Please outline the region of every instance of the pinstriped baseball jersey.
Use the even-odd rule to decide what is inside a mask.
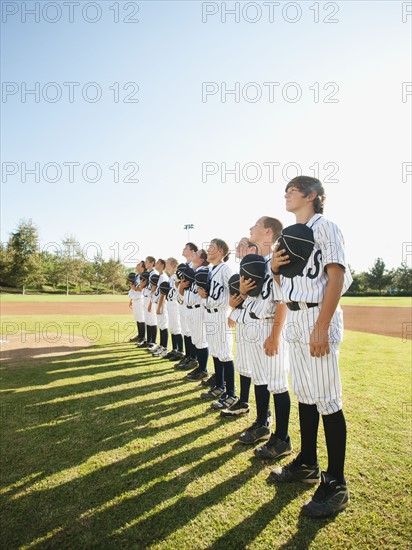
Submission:
[[[284,327],[284,337],[290,344],[291,374],[291,383],[299,402],[316,405],[320,414],[333,414],[342,408],[341,395],[342,391],[339,370],[339,343],[343,337],[343,319],[341,307],[337,307],[332,318],[329,330],[330,352],[321,357],[311,357],[310,352],[310,337],[320,313],[328,281],[327,268],[328,264],[339,264],[345,271],[342,294],[349,288],[352,278],[346,264],[343,237],[337,225],[316,213],[306,224],[313,230],[315,245],[310,258],[301,275],[289,279],[281,276],[281,286],[285,302],[293,301],[306,303],[318,303],[320,306],[294,311],[288,310],[286,323]]]
[[[242,324],[246,322],[250,319],[249,312],[244,306],[242,303],[242,307],[238,307],[232,310],[229,316],[230,318],[231,319],[237,323]]]
[[[191,331],[190,326],[187,319],[187,308],[185,304],[184,303],[184,296],[185,295],[181,296],[178,291],[177,298],[177,300],[179,304],[180,310],[180,318],[182,333],[185,336],[191,336]],[[192,262],[188,263],[187,261],[186,264],[190,267],[192,267]]]
[[[159,277],[159,278],[156,289],[152,296],[152,302],[154,303],[158,303],[160,296],[160,284],[163,282],[169,282],[169,278],[167,274],[163,272]]]
[[[264,342],[271,335],[276,308],[276,301],[281,301],[282,293],[279,285],[275,285],[270,267],[271,253],[265,256],[265,277],[261,292],[257,297],[247,297],[244,304],[249,314],[249,320],[244,324],[243,337],[245,341],[245,356],[250,366],[252,382],[256,385],[267,385],[270,393],[282,393],[288,390],[288,367],[287,342],[280,336],[279,341],[279,347],[278,354],[273,356],[266,355],[264,348]]]
[[[222,262],[216,266],[213,266],[209,273],[210,288],[208,297],[204,301],[205,307],[210,309],[221,308],[227,308],[229,303],[229,295],[228,282],[232,274],[232,271],[226,263]]]
[[[197,304],[202,304],[202,299],[199,295],[197,291],[197,286],[195,282],[191,282],[193,283],[185,290],[183,298],[183,303],[187,306],[193,306]],[[201,266],[195,269],[195,273],[202,271],[210,271],[205,267]]]
[[[227,322],[229,311],[229,293],[228,282],[232,274],[232,272],[228,265],[223,262],[210,269],[209,276],[210,288],[208,297],[202,301],[205,307],[204,318],[204,324],[206,337],[211,355],[224,362],[233,360],[232,348],[233,346],[233,338],[231,329],[229,329]]]
[[[271,254],[270,254],[265,257],[265,277],[261,292],[257,297],[252,297],[248,296],[244,302],[244,306],[248,311],[252,318],[265,319],[273,317],[276,309],[276,301],[282,301],[282,292],[278,285],[275,285],[274,282],[270,267]]]
[[[327,270],[327,264],[339,264],[345,270],[344,283],[342,294],[346,292],[352,282],[352,278],[350,272],[347,267],[344,250],[344,240],[341,232],[337,225],[323,217],[321,214],[315,214],[306,224],[313,230],[315,245],[311,255],[301,275],[291,278],[281,277],[281,282],[283,298],[284,302],[296,301],[314,303],[322,303],[328,279]]]
[[[132,301],[132,308],[133,314],[135,321],[140,322],[144,322],[143,302],[140,291],[137,291],[132,288],[129,291],[128,296]]]
[[[148,281],[145,287],[142,292],[143,297],[151,297],[151,289]],[[150,275],[154,274],[158,274],[157,270],[154,269],[149,272]]]
[[[239,374],[247,377],[251,377],[251,368],[247,358],[246,343],[247,336],[245,332],[247,330],[246,326],[251,320],[248,310],[244,306],[244,301],[240,307],[234,308],[229,315],[230,319],[236,322],[236,358],[235,365],[236,369]]]
[[[281,286],[284,302],[294,301],[314,303],[322,303],[328,281],[327,264],[338,264],[345,270],[342,294],[348,289],[352,281],[351,273],[347,268],[344,251],[344,241],[341,231],[336,225],[319,214],[315,214],[306,224],[313,229],[315,245],[308,262],[301,275],[291,278],[281,277]],[[320,312],[320,307],[314,307],[306,310],[296,311],[288,311],[287,322],[284,328],[284,336],[289,342],[300,341],[304,343],[310,343],[310,336]],[[340,342],[343,338],[343,314],[339,305],[335,311],[330,324],[329,337],[331,342]]]
[[[170,289],[167,295],[167,301],[170,302],[176,302],[177,298],[178,290],[176,286],[177,277],[176,273],[175,273],[170,276],[169,281],[170,285]]]
[[[177,301],[177,297],[178,291],[176,287],[176,282],[177,278],[176,274],[172,274],[169,280],[171,287],[167,296],[167,304],[169,323],[169,329],[172,335],[181,334],[180,309],[180,307]]]
[[[166,273],[162,273],[159,278],[155,292],[152,295],[152,309],[156,312],[158,329],[163,330],[168,328],[168,309],[166,300],[163,301],[162,309],[162,313],[157,313],[157,309],[159,300],[161,295],[160,292],[160,284],[163,282],[168,282],[169,278]]]

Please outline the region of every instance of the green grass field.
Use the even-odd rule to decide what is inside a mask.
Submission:
[[[254,420],[254,414],[232,421],[221,418],[199,399],[199,384],[182,381],[185,373],[174,370],[169,362],[157,360],[123,340],[130,335],[124,316],[68,317],[7,317],[2,320],[28,330],[53,322],[79,322],[74,331],[80,335],[86,323],[98,323],[102,332],[95,345],[67,356],[0,363],[1,435],[0,541],[2,548],[71,549],[95,548],[172,549],[328,549],[409,548],[412,537],[410,516],[411,494],[411,344],[395,338],[348,332],[342,346],[341,363],[348,437],[346,477],[353,497],[349,508],[334,519],[316,521],[299,516],[300,507],[310,496],[314,488],[301,485],[275,487],[266,480],[275,463],[254,458],[253,449],[237,443],[238,434]],[[294,399],[289,431],[295,448],[299,449],[297,405]],[[326,467],[324,438],[320,429],[319,456],[322,467]]]
[[[60,302],[64,303],[73,302],[124,302],[128,299],[126,294],[122,295],[103,294],[95,295],[58,295],[46,294],[32,295],[12,294],[0,293],[0,302]],[[371,306],[412,307],[412,297],[397,297],[385,296],[383,297],[344,297],[340,300],[342,305]]]

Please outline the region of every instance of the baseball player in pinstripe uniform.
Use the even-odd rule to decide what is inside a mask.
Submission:
[[[177,259],[171,257],[166,260],[166,270],[169,275],[170,289],[166,297],[168,310],[169,322],[169,329],[171,334],[172,344],[172,349],[165,357],[166,359],[173,360],[180,360],[184,357],[183,350],[183,339],[180,320],[180,308],[177,299],[178,290],[177,289],[178,283],[176,273],[176,269],[178,265]]]
[[[157,324],[156,313],[153,308],[150,307],[151,301],[151,289],[148,283],[142,292],[143,298],[143,303],[146,327],[147,336],[146,341],[141,343],[138,347],[148,347],[155,344],[157,333]],[[155,262],[155,258],[151,256],[147,256],[145,260],[145,267],[147,272],[151,273],[158,273],[154,269]]]
[[[165,357],[169,352],[167,348],[168,340],[168,309],[164,294],[160,292],[160,287],[162,283],[169,282],[169,277],[165,272],[166,262],[162,259],[158,259],[155,265],[155,268],[159,275],[158,282],[155,291],[152,296],[152,303],[155,307],[157,318],[157,323],[160,333],[160,345],[152,351],[153,356]]]
[[[229,304],[229,296],[228,281],[232,273],[226,262],[229,257],[229,248],[226,242],[220,239],[213,239],[207,250],[207,259],[212,265],[210,272],[210,288],[209,292],[199,287],[198,293],[204,301],[205,312],[204,317],[206,336],[210,352],[213,357],[215,374],[215,386],[208,391],[201,394],[202,399],[219,399],[211,404],[212,409],[222,410],[229,407],[238,400],[235,394],[235,376],[232,349],[233,342],[232,333],[228,326]]]
[[[254,384],[257,413],[256,422],[240,435],[240,441],[250,445],[261,439],[270,439],[267,443],[255,450],[256,456],[263,458],[279,458],[293,452],[288,430],[290,411],[290,396],[288,390],[288,367],[286,341],[280,336],[286,316],[286,306],[281,303],[282,295],[279,287],[274,285],[270,265],[273,244],[279,236],[282,228],[281,221],[264,215],[250,229],[251,240],[256,244],[261,255],[265,258],[266,266],[265,277],[261,291],[256,297],[247,296],[247,292],[256,286],[251,280],[245,281],[244,277],[240,277],[240,289],[245,298],[244,306],[248,311],[251,320],[247,325],[248,331],[245,347],[247,358],[251,367],[251,377]],[[273,394],[276,424],[275,432],[271,434],[267,417],[271,393]]]
[[[208,345],[205,332],[204,317],[205,310],[202,299],[198,293],[198,289],[195,280],[186,291],[184,295],[187,309],[187,319],[191,329],[191,337],[197,359],[198,365],[185,378],[190,381],[200,381],[208,378],[207,364],[209,355]],[[209,272],[206,250],[200,249],[195,254],[192,264],[195,274],[201,271]]]
[[[140,275],[145,269],[144,261],[142,261],[137,264],[135,269],[136,273],[136,277],[135,282],[130,285],[131,287],[129,293],[130,302],[128,306],[132,308],[134,318],[136,322],[137,326],[138,333],[136,337],[130,339],[129,342],[137,342],[139,343],[144,341],[145,329],[144,315],[143,306],[143,302],[141,292],[139,288],[140,282]]]
[[[191,332],[189,323],[187,321],[187,307],[178,298],[180,305],[180,318],[185,348],[185,357],[175,366],[178,368],[182,367],[185,371],[186,368],[191,368],[195,366],[196,355],[191,342]],[[187,264],[192,268],[192,262],[198,249],[198,248],[194,243],[188,242],[183,249],[182,254],[186,260]]]
[[[338,362],[339,344],[343,335],[342,313],[339,304],[340,297],[350,286],[352,279],[345,260],[343,237],[338,227],[322,216],[325,194],[321,182],[315,178],[300,175],[289,182],[285,194],[287,211],[295,213],[297,224],[305,224],[313,231],[314,247],[307,263],[300,274],[289,278],[278,274],[291,262],[289,250],[275,248],[271,265],[277,285],[280,284],[288,311],[285,337],[290,341],[291,382],[299,403],[299,413],[301,437],[301,453],[289,464],[270,473],[277,483],[301,481],[308,483],[321,482],[313,496],[303,507],[303,512],[312,517],[326,517],[345,509],[349,501],[349,494],[344,475],[344,467],[346,444],[346,425],[342,409],[340,376]],[[317,434],[320,414],[322,418],[328,455],[328,467],[326,472],[321,472],[317,458]]]
[[[221,411],[221,416],[228,417],[235,417],[243,415],[249,412],[250,408],[249,403],[249,397],[251,381],[251,371],[249,363],[246,356],[245,343],[247,336],[247,327],[250,320],[249,313],[247,309],[243,307],[244,301],[240,294],[236,296],[230,295],[229,304],[232,309],[230,314],[228,323],[230,328],[236,327],[236,360],[235,365],[240,378],[240,391],[239,400],[227,408]],[[257,254],[257,246],[249,241],[248,237],[243,237],[236,246],[235,257],[240,260],[247,254],[253,253]]]

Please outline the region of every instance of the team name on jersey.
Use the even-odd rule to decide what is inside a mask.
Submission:
[[[271,293],[272,293],[273,283],[273,278],[268,274],[266,274],[264,280],[262,289],[261,294],[262,299],[265,300],[270,297]]]
[[[210,297],[215,300],[218,300],[224,291],[224,286],[223,286],[218,282],[213,280],[212,279],[209,293],[209,297]]]

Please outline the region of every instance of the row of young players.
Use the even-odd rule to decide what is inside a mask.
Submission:
[[[281,378],[280,385],[287,388],[287,368],[283,366],[285,355],[271,352],[272,362],[282,362],[281,368],[270,369],[271,376],[267,376],[267,354],[272,327],[275,304],[271,291],[273,277],[267,277],[266,287],[261,291],[266,305],[259,304],[260,300],[245,300],[239,296],[230,296],[228,282],[232,274],[225,262],[228,258],[229,245],[220,239],[213,239],[207,251],[200,250],[192,243],[187,243],[183,251],[184,257],[196,274],[205,269],[209,275],[208,292],[189,281],[176,276],[177,261],[173,258],[155,261],[150,256],[136,268],[138,273],[144,269],[151,274],[147,283],[147,276],[134,284],[129,294],[135,317],[139,328],[138,309],[141,305],[146,322],[147,340],[143,339],[142,325],[136,338],[139,347],[145,348],[156,357],[162,357],[172,360],[181,359],[174,368],[191,371],[185,378],[190,381],[201,381],[212,388],[202,393],[200,398],[212,400],[211,409],[221,410],[222,416],[239,416],[249,412],[249,397],[252,375],[250,365],[254,365],[253,376],[256,396],[260,396],[257,421],[239,437],[242,442],[251,444],[270,437],[269,420],[269,393],[278,387],[276,377]],[[282,227],[279,221],[269,217],[262,217],[251,230],[251,238],[255,237],[259,242],[253,243],[244,236],[236,248],[236,255],[240,260],[246,253],[270,252],[270,247],[264,243],[270,232],[270,244],[276,240]],[[291,444],[286,430],[279,426],[269,443],[256,452],[265,457],[282,456],[291,452]],[[237,351],[237,369],[240,375],[240,398],[235,395],[235,374],[232,350],[232,334],[230,329],[236,326]],[[170,278],[170,290],[166,296],[160,289],[167,278],[166,271]],[[209,353],[213,356],[214,374],[210,376],[207,369]],[[171,332],[173,351],[167,351],[167,326]],[[160,330],[160,345],[154,343],[158,326]],[[228,305],[233,309],[228,317]],[[183,357],[183,337],[186,353]],[[139,305],[139,294],[143,297]],[[269,381],[269,391],[266,387]],[[268,226],[262,231],[264,225]]]
[[[341,388],[338,366],[338,349],[342,334],[332,335],[329,329],[332,323],[341,327],[341,313],[338,307],[339,298],[350,283],[343,250],[343,240],[337,226],[322,216],[325,196],[322,184],[314,178],[300,177],[290,181],[286,188],[286,209],[296,215],[296,221],[313,229],[315,246],[304,274],[288,279],[279,275],[279,269],[290,261],[284,250],[271,250],[283,226],[278,220],[267,216],[261,217],[250,230],[250,240],[257,249],[252,249],[243,241],[246,252],[256,252],[265,257],[266,275],[261,292],[255,298],[248,295],[254,283],[241,279],[239,296],[229,297],[228,282],[232,272],[225,263],[228,257],[228,245],[220,239],[214,239],[206,253],[194,250],[189,242],[183,253],[196,271],[209,262],[209,292],[182,280],[176,288],[183,336],[190,339],[198,362],[189,377],[197,380],[207,376],[206,367],[209,351],[213,358],[214,372],[213,386],[200,397],[212,400],[211,408],[220,410],[223,415],[237,416],[247,412],[251,382],[254,386],[257,414],[257,420],[239,436],[241,442],[251,444],[265,440],[265,444],[255,448],[255,455],[264,458],[280,458],[292,453],[292,445],[288,432],[290,409],[287,350],[290,346],[291,366],[291,382],[298,399],[301,437],[301,452],[291,463],[272,472],[271,477],[279,483],[298,481],[321,484],[311,499],[303,508],[304,513],[313,517],[325,517],[344,509],[350,500],[343,472],[346,443],[346,425],[342,411]],[[167,355],[165,348],[165,298],[161,300],[160,283],[151,292],[143,282],[139,289],[146,299],[147,313],[152,314],[155,303],[161,336],[159,353]],[[317,458],[316,442],[320,414],[323,418],[329,462],[327,471],[321,473]],[[236,325],[237,351],[236,364],[240,377],[240,396],[236,396],[231,332],[227,327],[228,322]],[[281,333],[287,315],[291,324],[301,326],[301,337],[287,345]],[[274,399],[275,431],[271,434],[269,416],[270,394]],[[151,328],[146,342],[139,342],[142,347],[154,341]],[[146,270],[154,267],[150,256],[145,263]],[[161,278],[163,262],[157,261],[156,266]],[[228,321],[228,304],[233,308]],[[239,248],[239,258],[244,252]]]

